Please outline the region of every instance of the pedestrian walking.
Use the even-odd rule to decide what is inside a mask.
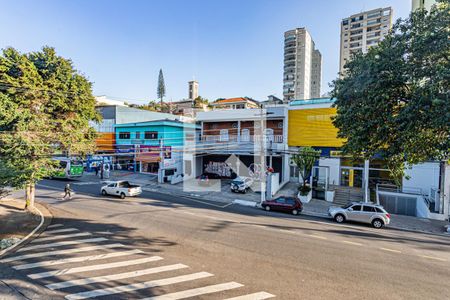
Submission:
[[[105,166],[105,176],[108,180],[110,176],[110,168],[108,164]]]
[[[95,176],[98,176],[98,170],[99,172],[98,167],[96,164],[94,167],[95,172]]]
[[[72,194],[72,190],[70,186],[70,184],[66,184],[65,188],[64,189],[65,195],[63,196],[63,200],[66,200],[67,195],[68,196],[70,201]]]
[[[102,163],[100,166],[100,176],[103,181],[104,178],[104,166]]]

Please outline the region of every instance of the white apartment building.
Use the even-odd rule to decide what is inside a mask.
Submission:
[[[380,8],[355,14],[342,20],[341,25],[340,60],[340,73],[344,74],[344,65],[351,57],[353,53],[359,52],[366,53],[370,47],[378,44],[388,33],[392,26],[392,19],[393,11],[391,7]]]
[[[283,94],[285,102],[296,100],[316,98],[320,96],[321,82],[321,77],[322,57],[320,51],[316,49],[310,34],[305,28],[297,28],[284,33],[284,65],[283,88]]]
[[[418,9],[425,8],[429,12],[432,6],[432,5],[436,4],[436,0],[412,0],[412,11],[414,11]]]

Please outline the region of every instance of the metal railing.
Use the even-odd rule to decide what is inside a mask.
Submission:
[[[200,140],[201,143],[227,143],[231,142],[244,143],[257,143],[261,141],[261,135],[243,135],[239,136],[235,135],[203,135]],[[273,143],[283,143],[283,135],[264,135],[263,138],[268,143],[272,142]]]

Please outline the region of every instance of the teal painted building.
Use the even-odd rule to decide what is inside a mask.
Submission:
[[[143,173],[158,174],[162,180],[170,180],[170,176],[183,173],[183,150],[187,141],[194,141],[200,128],[198,125],[175,120],[159,120],[133,123],[117,124],[115,126],[116,148],[118,153],[127,154],[133,153],[134,158],[135,169]]]

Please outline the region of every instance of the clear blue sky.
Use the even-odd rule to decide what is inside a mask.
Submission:
[[[394,7],[394,19],[407,17],[411,7],[411,0],[314,0],[161,0],[123,1],[115,0],[70,0],[49,1],[0,0],[0,48],[12,46],[23,52],[39,50],[43,45],[54,46],[59,54],[72,59],[76,67],[94,83],[94,94],[127,99],[137,103],[143,103],[156,98],[156,88],[159,69],[163,68],[167,92],[166,101],[187,98],[187,82],[195,76],[200,86],[200,95],[211,100],[221,97],[249,96],[261,101],[270,93],[282,97],[283,32],[296,27],[306,26],[323,56],[322,93],[329,90],[328,83],[335,78],[338,71],[340,20],[360,11],[389,6]]]

